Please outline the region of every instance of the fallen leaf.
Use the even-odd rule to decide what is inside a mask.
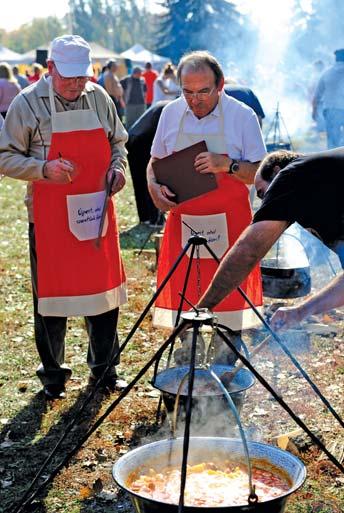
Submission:
[[[81,499],[85,499],[90,497],[93,493],[92,489],[86,486],[84,486],[80,488],[79,492],[79,496]]]

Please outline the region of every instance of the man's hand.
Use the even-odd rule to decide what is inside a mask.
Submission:
[[[114,169],[110,169],[107,173],[107,183],[110,183],[113,177],[113,174],[115,174],[111,188],[110,194],[113,195],[117,193],[125,186],[126,182],[126,178],[124,174],[119,171]]]
[[[64,159],[59,158],[59,159],[52,160],[45,163],[43,170],[44,178],[47,181],[58,184],[62,184],[71,183],[75,174],[75,168],[72,162]]]
[[[296,307],[282,307],[276,310],[276,311],[271,318],[270,323],[271,328],[275,330],[286,330],[291,328],[297,324],[302,320],[302,316],[299,307],[295,306]]]
[[[164,212],[169,210],[177,205],[173,200],[173,198],[175,195],[167,186],[159,184],[155,182],[150,182],[148,186],[150,194],[155,205],[158,209]]]
[[[230,160],[228,156],[214,153],[210,152],[203,152],[198,154],[195,160],[195,169],[202,174],[209,173],[213,173],[228,172]]]

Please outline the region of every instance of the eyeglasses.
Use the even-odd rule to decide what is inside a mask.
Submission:
[[[200,100],[206,100],[209,98],[216,88],[216,86],[214,86],[210,91],[204,92],[196,92],[190,93],[192,92],[185,92],[183,89],[183,95],[186,100],[190,100],[195,97],[196,98]]]

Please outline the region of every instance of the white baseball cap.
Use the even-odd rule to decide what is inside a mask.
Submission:
[[[89,77],[93,76],[93,70],[90,55],[91,50],[89,45],[81,36],[75,35],[64,35],[54,39],[51,44],[48,59],[53,60],[59,74],[64,77],[75,77],[80,76]]]

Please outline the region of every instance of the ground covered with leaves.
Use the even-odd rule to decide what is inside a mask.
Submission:
[[[74,371],[64,401],[45,402],[35,371],[39,362],[34,343],[30,280],[28,259],[26,214],[23,204],[24,184],[4,178],[0,183],[0,279],[1,283],[0,310],[1,349],[0,355],[0,511],[14,512],[35,476],[62,436],[62,443],[34,486],[33,491],[55,470],[101,416],[105,416],[101,424],[57,475],[46,485],[24,510],[40,513],[106,513],[115,512],[132,513],[133,509],[128,497],[116,487],[111,474],[113,463],[133,446],[166,436],[166,423],[156,422],[159,394],[150,384],[152,370],[141,379],[126,398],[114,409],[113,404],[119,394],[106,395],[98,393],[80,410],[90,392],[87,387],[88,373],[86,362],[87,338],[82,319],[69,320],[66,344],[66,360]],[[338,513],[344,510],[343,476],[308,437],[298,432],[288,436],[282,436],[298,429],[297,425],[260,384],[256,383],[247,393],[242,413],[242,420],[248,437],[267,443],[277,444],[297,453],[307,466],[308,477],[303,487],[290,498],[286,513]],[[138,225],[131,184],[119,195],[118,206],[122,248],[128,279],[129,302],[121,310],[119,329],[120,342],[124,341],[154,292],[155,280],[155,261],[154,240],[146,226]],[[344,381],[343,350],[343,311],[338,310],[305,323],[301,338],[291,349],[307,372],[340,415],[344,414],[343,385]],[[343,461],[343,430],[317,397],[295,367],[281,350],[270,344],[254,361],[257,368],[274,386],[294,411],[338,458]],[[130,382],[166,338],[169,332],[152,328],[150,312],[128,343],[121,360],[120,374]],[[249,349],[265,336],[263,330],[253,330],[244,337]],[[64,439],[64,432],[72,421],[74,427]],[[266,299],[267,309],[275,301]]]

